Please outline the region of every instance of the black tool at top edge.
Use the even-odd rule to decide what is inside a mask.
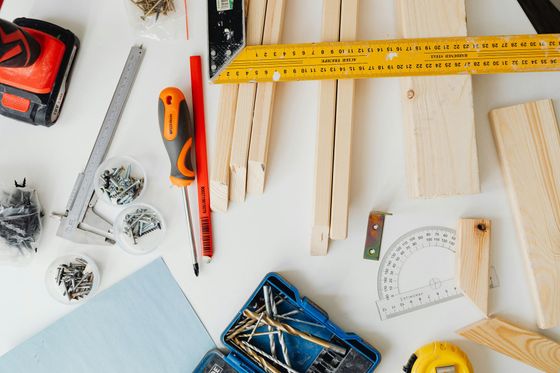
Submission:
[[[560,33],[560,12],[550,0],[518,0],[518,2],[536,30],[540,34],[549,34]]]

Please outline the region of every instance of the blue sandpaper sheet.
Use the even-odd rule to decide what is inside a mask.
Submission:
[[[158,259],[110,288],[102,292],[77,309],[0,358],[0,372],[5,373],[70,373],[114,373],[152,373],[156,372],[175,373],[191,373],[207,352],[216,347],[185,296],[162,259]]]

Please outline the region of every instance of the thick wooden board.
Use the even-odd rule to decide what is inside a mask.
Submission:
[[[332,188],[334,141],[336,107],[337,81],[320,81],[319,86],[319,97],[318,118],[315,153],[315,166],[313,216],[313,222],[311,238],[311,255],[318,256],[323,256],[327,254],[329,241]],[[340,36],[340,22],[341,0],[323,0],[323,10],[322,41],[338,41]]]
[[[253,121],[249,153],[247,187],[247,193],[262,194],[264,190],[267,167],[269,140],[272,122],[272,117],[276,87],[276,83],[258,83],[257,88]],[[284,22],[286,4],[286,0],[268,0],[267,10],[263,38],[263,44],[276,44],[280,43]]]
[[[517,228],[517,232],[524,254],[529,274],[529,282],[532,289],[537,308],[538,323],[541,328],[550,328],[560,325],[560,135],[552,101],[544,100],[510,107],[493,110],[490,115],[494,137]]]
[[[404,111],[405,153],[408,192],[411,198],[425,198],[478,193],[480,189],[472,91],[472,81],[470,76],[450,76],[448,77],[411,77],[401,79]],[[450,36],[467,36],[465,0],[397,0],[398,8],[397,12],[402,36],[406,38]]]
[[[523,329],[498,318],[485,319],[459,330],[457,333],[466,338],[474,342],[488,347],[497,352],[501,353],[547,373],[556,373],[560,372],[560,344],[537,333]]]
[[[348,237],[348,223],[352,149],[352,139],[354,115],[355,80],[338,80],[337,99],[334,154],[332,197],[331,209],[330,236],[331,240],[342,240]],[[359,4],[359,0],[342,0],[341,15],[340,41],[354,41],[357,37],[357,27]]]
[[[456,275],[457,285],[463,292],[482,312],[485,316],[488,315],[489,270],[490,264],[490,249],[491,221],[487,219],[461,219],[458,224],[457,231],[456,258]]]
[[[240,85],[239,90],[233,135],[230,164],[231,177],[230,175],[231,184],[230,199],[233,201],[244,201],[246,193],[248,159],[256,92],[257,87],[256,83],[247,83]],[[250,0],[247,21],[247,45],[253,45],[262,44],[267,4],[267,0]]]
[[[234,125],[239,85],[226,85],[221,88],[221,93],[218,105],[218,116],[216,132],[216,140],[213,163],[212,164],[210,185],[211,199],[211,209],[214,211],[226,212],[228,208],[229,200],[230,170],[229,166]]]

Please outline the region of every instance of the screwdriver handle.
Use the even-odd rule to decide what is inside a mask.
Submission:
[[[171,162],[171,171],[170,180],[173,185],[181,187],[186,187],[192,184],[195,178],[195,174],[193,163],[194,128],[190,118],[189,112],[185,97],[179,88],[170,87],[165,89],[160,93],[158,114],[160,127],[162,138]]]

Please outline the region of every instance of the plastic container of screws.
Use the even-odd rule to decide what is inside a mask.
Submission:
[[[18,266],[28,264],[35,255],[37,251],[37,247],[42,231],[42,211],[37,192],[35,190],[21,187],[0,187],[0,264],[14,265]]]
[[[53,261],[47,270],[45,281],[48,292],[55,300],[68,305],[81,303],[95,294],[99,286],[100,280],[100,272],[98,267],[94,261],[86,255],[77,253],[62,256]]]
[[[185,2],[181,0],[123,0],[129,23],[133,28],[141,36],[157,40],[175,40],[184,37],[186,13]]]
[[[264,279],[222,334],[222,343],[230,352],[225,355],[218,350],[209,352],[193,373],[210,373],[214,372],[231,373],[237,372],[246,373],[263,373],[267,372],[294,373],[302,372],[311,373],[369,373],[374,371],[380,363],[381,355],[377,350],[356,334],[346,332],[330,320],[328,314],[308,298],[300,296],[298,289],[276,273],[269,273]]]
[[[130,157],[123,156],[108,159],[102,163],[96,171],[95,180],[95,191],[98,197],[108,203],[117,206],[128,205],[139,200],[143,194],[146,186],[146,172],[139,162]]]
[[[115,222],[113,231],[117,245],[129,253],[136,255],[142,255],[147,254],[155,250],[162,242],[165,237],[166,231],[166,225],[160,212],[152,206],[145,204],[136,204],[126,208],[120,213]]]

